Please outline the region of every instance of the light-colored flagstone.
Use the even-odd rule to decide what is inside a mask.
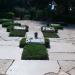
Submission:
[[[13,64],[8,70],[6,74],[9,75],[44,75],[49,72],[51,72],[58,73],[59,69],[59,65],[58,65],[57,61],[49,61],[41,60],[43,61],[39,60],[34,60],[28,61],[30,60],[26,61],[28,60],[24,61],[15,61]]]

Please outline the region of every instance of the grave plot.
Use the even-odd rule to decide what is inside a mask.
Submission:
[[[45,40],[42,33],[36,32],[27,32],[25,38],[24,38],[20,41],[20,45],[19,45],[22,49],[23,47],[23,51],[22,56],[21,58],[24,60],[48,60],[48,55],[47,50],[45,44]]]

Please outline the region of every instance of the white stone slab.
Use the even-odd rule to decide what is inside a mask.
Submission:
[[[33,60],[29,61],[27,60],[25,61],[15,61],[14,63],[9,69],[6,74],[9,75],[44,75],[45,73],[52,72],[57,73],[59,70],[59,66],[57,62],[58,61],[47,61],[43,60],[45,61],[41,60],[43,61],[38,60],[40,61],[36,60],[38,61]]]
[[[0,41],[0,46],[9,46],[18,47],[19,45],[19,41]]]
[[[75,67],[75,61],[58,61],[60,66],[63,71],[68,72]]]
[[[60,53],[63,52],[65,53],[66,52],[75,52],[75,46],[71,43],[58,42],[50,42],[50,49],[47,50],[50,52],[55,52],[53,53],[58,52]]]
[[[73,69],[70,71],[69,72],[70,75],[75,75],[75,69]]]
[[[64,72],[65,71],[60,71],[58,75],[70,75]]]
[[[49,59],[52,60],[75,60],[75,53],[49,53]]]
[[[50,31],[54,31],[56,30],[52,27],[43,27],[43,31],[46,30]]]
[[[14,29],[18,29],[25,30],[26,28],[27,27],[15,26],[14,25]]]
[[[43,32],[37,32],[38,34],[38,38],[36,40],[35,36],[35,32],[27,32],[25,38],[26,36],[26,43],[32,42],[39,43],[43,43],[44,45],[45,42],[44,37],[42,33]]]
[[[0,59],[11,59],[20,60],[21,59],[22,49],[18,48],[20,47],[7,46],[0,46]]]

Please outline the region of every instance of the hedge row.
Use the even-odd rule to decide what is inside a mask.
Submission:
[[[46,48],[50,48],[50,43],[49,39],[46,38],[45,40],[45,44]]]
[[[29,44],[24,47],[21,59],[24,60],[48,60],[48,54],[45,46],[41,44]]]
[[[9,36],[16,37],[25,37],[25,35],[26,31],[24,30],[20,30],[16,29],[12,31],[11,30]]]
[[[4,23],[5,22],[13,22],[13,20],[11,19],[0,19],[0,24]]]
[[[59,24],[51,24],[50,26],[55,28],[56,29],[63,29],[63,26]]]
[[[20,41],[19,47],[21,48],[25,48],[24,47],[26,44],[26,38],[22,38]]]
[[[56,32],[43,32],[44,37],[47,38],[59,38],[59,37]]]

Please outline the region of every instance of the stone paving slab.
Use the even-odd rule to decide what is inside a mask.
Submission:
[[[43,61],[38,60],[34,60],[28,61],[30,60],[26,61],[28,60],[24,61],[23,60],[21,61],[15,61],[13,64],[8,70],[6,74],[9,75],[44,75],[46,73],[51,72],[58,73],[59,69],[59,65],[58,65],[57,61],[49,61],[41,60]]]
[[[19,47],[19,41],[0,41],[0,46],[8,46]]]
[[[0,59],[11,59],[20,60],[21,58],[22,52],[24,50],[18,47],[8,46],[0,46]]]
[[[69,75],[75,75],[75,69],[71,69],[73,70],[69,71]]]
[[[70,53],[75,52],[75,46],[71,43],[58,42],[50,42],[50,49],[48,49],[48,52],[51,53],[51,52],[58,53],[56,52],[61,53]]]
[[[75,61],[58,61],[61,68],[64,72],[68,72],[75,68]]]
[[[4,60],[0,60],[0,75],[5,75],[9,67],[12,65],[13,61],[14,60],[6,59]]]
[[[75,53],[49,53],[49,60],[71,60],[69,61],[74,60],[75,60]]]

